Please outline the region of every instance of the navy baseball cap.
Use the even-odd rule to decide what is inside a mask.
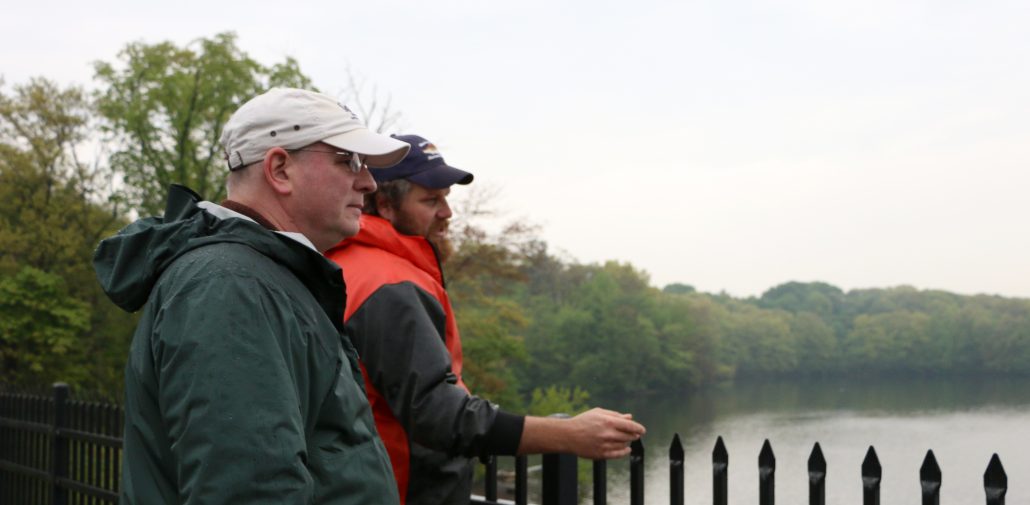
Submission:
[[[397,179],[404,179],[432,189],[442,189],[457,184],[466,185],[473,181],[473,174],[446,164],[442,156],[434,145],[424,138],[416,135],[390,135],[411,145],[409,152],[401,161],[392,167],[370,171],[378,184]]]

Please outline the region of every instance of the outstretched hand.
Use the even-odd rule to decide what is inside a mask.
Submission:
[[[594,408],[567,420],[568,426],[568,451],[580,457],[591,459],[608,459],[624,457],[630,453],[629,444],[644,435],[646,431],[644,426],[632,420],[632,415],[612,411],[601,408]]]

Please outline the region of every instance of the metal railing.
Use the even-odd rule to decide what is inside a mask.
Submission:
[[[78,401],[69,399],[69,386],[60,383],[53,385],[53,397],[0,392],[0,503],[54,505],[117,503],[121,463],[122,409],[117,405]]]
[[[571,454],[544,456],[542,505],[575,505],[579,503],[577,458]],[[775,505],[776,459],[770,442],[766,438],[758,456],[759,505]],[[729,457],[721,435],[712,450],[713,505],[728,505],[728,488]],[[931,449],[926,455],[919,470],[919,480],[923,505],[939,505],[943,474]],[[827,465],[818,441],[813,447],[807,463],[810,505],[825,505]],[[882,469],[874,447],[870,446],[860,468],[863,491],[863,505],[879,505]],[[671,442],[668,453],[670,480],[669,504],[684,505],[684,451],[678,433]],[[1004,505],[1007,491],[1007,477],[998,454],[993,454],[983,476],[986,505]],[[640,440],[633,442],[630,458],[629,496],[631,505],[642,505],[644,501],[644,475],[645,453]],[[607,505],[606,462],[593,460],[593,489],[592,504]],[[471,501],[476,505],[491,505],[504,502],[498,501],[496,462],[491,458],[487,463],[485,497]],[[516,492],[511,502],[517,505],[529,505],[525,494],[527,475],[524,455],[516,458]],[[548,466],[548,457],[557,462]]]
[[[120,406],[70,400],[68,385],[54,384],[52,397],[0,392],[0,504],[56,505],[117,503],[120,477],[123,414]],[[547,454],[542,456],[541,505],[571,505],[579,503],[578,458],[569,454]],[[529,470],[526,456],[514,457],[514,486],[512,494],[504,500],[499,499],[497,457],[484,458],[485,472],[484,496],[470,498],[473,505],[508,503],[529,505]],[[713,505],[728,505],[729,456],[722,438],[718,437],[712,451]],[[770,442],[766,439],[758,456],[759,505],[773,505],[775,501],[776,460]],[[684,450],[678,434],[673,437],[668,451],[670,505],[684,505]],[[827,465],[819,443],[815,443],[808,460],[809,505],[825,505]],[[942,473],[932,450],[927,453],[918,472],[923,505],[938,505],[940,498]],[[870,446],[860,468],[863,491],[863,505],[879,505],[882,468],[874,448]],[[999,457],[994,453],[983,476],[986,505],[1003,505],[1008,488],[1007,477]],[[629,486],[630,505],[644,504],[644,447],[639,439],[631,445]],[[605,461],[592,461],[592,504],[607,504],[607,465]]]

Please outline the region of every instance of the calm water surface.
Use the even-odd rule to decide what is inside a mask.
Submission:
[[[827,462],[827,502],[841,505],[862,504],[860,465],[870,445],[874,445],[883,469],[881,501],[884,505],[920,503],[919,468],[929,448],[933,450],[943,474],[941,505],[962,505],[984,503],[983,474],[992,454],[998,452],[1009,479],[1008,503],[1030,503],[1030,490],[1022,477],[1030,475],[1030,379],[949,379],[945,380],[808,381],[741,383],[659,400],[642,400],[609,406],[629,410],[649,428],[644,447],[647,461],[645,496],[648,504],[669,504],[668,448],[674,433],[679,433],[687,454],[685,463],[686,503],[710,505],[712,489],[711,455],[717,436],[722,436],[729,453],[729,502],[736,505],[758,504],[758,454],[765,439],[769,440],[776,456],[776,503],[791,505],[808,503],[807,461],[814,443],[819,442]],[[609,504],[628,503],[628,462],[624,460],[609,463]]]

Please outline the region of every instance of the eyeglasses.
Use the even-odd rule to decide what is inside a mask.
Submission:
[[[361,172],[363,168],[367,166],[367,155],[363,155],[346,151],[329,151],[313,149],[297,148],[299,149],[291,149],[287,152],[295,152],[299,151],[332,154],[346,158],[350,169],[353,173],[357,174]]]

